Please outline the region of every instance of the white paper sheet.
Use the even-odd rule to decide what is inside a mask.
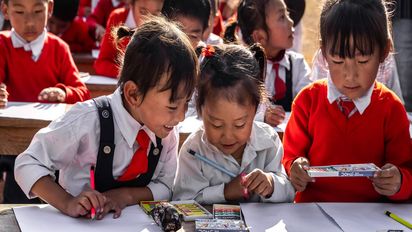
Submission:
[[[241,203],[241,207],[247,227],[250,227],[250,232],[277,231],[301,232],[303,231],[308,232],[315,231],[313,232],[325,231],[332,232],[337,231],[341,231],[337,225],[336,225],[326,217],[315,203],[298,203],[300,204],[286,203],[273,204],[267,203]]]
[[[387,210],[393,213],[409,222],[412,222],[412,204],[400,204],[378,203],[318,203],[319,206],[330,216],[335,220],[344,231],[374,232],[382,230],[394,230],[396,229],[406,231],[410,231],[408,228],[402,225],[391,218],[385,215],[385,211]]]
[[[188,117],[183,121],[178,124],[178,129],[179,133],[191,133],[198,129],[203,123],[202,120],[198,119],[197,116],[192,116]]]
[[[118,80],[117,79],[104,76],[94,75],[89,75],[81,78],[82,81],[86,84],[90,84],[107,85],[117,85]]]
[[[27,119],[45,120],[49,121],[53,120],[61,116],[65,113],[67,104],[62,103],[58,104],[42,103],[15,102],[14,102],[8,102],[6,108],[0,110],[0,117]]]
[[[122,211],[122,215],[118,219],[113,219],[111,214],[106,215],[102,220],[94,220],[82,218],[73,218],[63,214],[53,207],[49,205],[45,205],[43,206],[31,206],[17,207],[13,208],[17,221],[22,232],[41,231],[77,232],[85,231],[92,232],[137,232],[141,231],[148,232],[160,232],[161,230],[152,219],[151,217],[147,215],[136,205],[127,207]]]

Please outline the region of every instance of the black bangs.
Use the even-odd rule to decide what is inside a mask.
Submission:
[[[386,16],[384,11],[380,14],[377,6],[370,6],[371,1],[349,1],[341,1],[327,9],[322,14],[320,27],[321,31],[322,47],[329,53],[344,58],[348,57],[351,58],[355,57],[357,51],[359,51],[361,55],[370,55],[374,53],[376,48],[378,48],[379,52],[384,51],[389,37]]]

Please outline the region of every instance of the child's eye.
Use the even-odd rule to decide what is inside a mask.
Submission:
[[[213,127],[219,129],[217,128],[222,128],[223,126],[224,125],[219,125],[211,124]]]
[[[359,64],[364,64],[368,63],[369,60],[365,60],[361,61],[358,61]]]
[[[15,11],[16,14],[24,14],[24,12],[22,11]]]
[[[246,123],[244,123],[240,125],[235,125],[236,128],[240,129],[245,127]]]
[[[333,60],[331,61],[335,64],[343,64],[343,61]]]
[[[168,106],[167,108],[172,111],[178,110],[176,109],[179,107]]]
[[[43,13],[43,10],[37,10],[36,9],[35,14],[38,14]]]

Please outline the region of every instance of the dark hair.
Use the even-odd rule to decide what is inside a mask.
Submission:
[[[257,29],[262,29],[267,32],[268,31],[268,27],[266,23],[266,10],[270,1],[271,0],[242,0],[239,5],[237,11],[237,22],[233,22],[228,25],[225,31],[224,38],[225,42],[236,42],[235,34],[234,36],[236,26],[239,26],[241,31],[243,40],[246,44],[251,45],[255,42],[252,37],[253,31]]]
[[[180,97],[183,97],[178,95],[182,90],[188,99],[193,92],[197,78],[198,72],[198,66],[197,57],[186,35],[174,24],[160,17],[152,16],[134,31],[124,27],[118,28],[117,39],[127,36],[133,36],[126,49],[123,62],[122,68],[120,73],[119,86],[130,80],[135,82],[139,86],[139,90],[138,94],[144,98],[148,91],[158,85],[163,73],[168,73],[170,76],[165,86],[160,91],[172,90],[170,101],[173,102]]]
[[[296,27],[296,25],[298,25],[302,18],[304,14],[306,5],[305,0],[284,0],[285,3],[287,7],[289,14],[289,15],[293,22],[293,26]]]
[[[387,42],[390,38],[390,27],[387,10],[384,0],[327,0],[324,5],[321,13],[320,24],[321,45],[324,53],[330,53],[343,58],[348,57],[353,58],[357,49],[363,55],[371,55],[374,51],[375,47],[377,46],[382,55],[387,45]]]
[[[4,4],[8,5],[8,4],[10,0],[2,0],[4,3]],[[42,0],[46,2],[50,2],[53,0]],[[1,4],[1,1],[0,2]]]
[[[65,22],[72,22],[74,19],[76,17],[79,5],[79,0],[54,0],[53,11],[53,16]]]
[[[205,48],[214,50],[211,54],[204,56],[201,65],[201,70],[196,99],[196,106],[199,116],[201,114],[202,107],[207,99],[225,99],[229,101],[235,102],[241,105],[253,104],[257,108],[264,96],[264,86],[263,82],[265,71],[265,57],[263,48],[257,44],[251,47],[251,51],[241,45],[224,45],[212,46]],[[263,62],[263,69],[260,68],[260,62]]]
[[[162,13],[167,17],[171,19],[175,19],[177,17],[181,15],[186,17],[190,17],[196,19],[200,21],[204,31],[208,26],[209,19],[211,8],[209,0],[165,0],[163,6]]]

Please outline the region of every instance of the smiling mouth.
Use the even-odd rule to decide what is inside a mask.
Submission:
[[[346,86],[345,87],[345,88],[350,90],[354,90],[359,88],[359,86],[352,87]]]
[[[164,125],[165,128],[170,129],[170,130],[174,128],[174,126]]]

